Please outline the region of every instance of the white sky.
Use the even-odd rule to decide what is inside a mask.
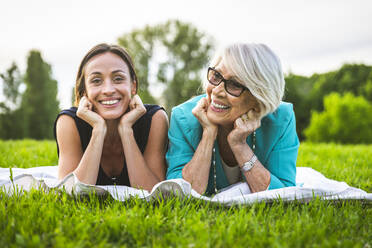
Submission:
[[[61,1],[51,0],[1,0],[0,5],[0,72],[4,72],[14,60],[24,73],[28,51],[39,48],[45,61],[51,64],[54,78],[59,82],[59,97],[62,109],[70,106],[71,92],[80,60],[91,47],[101,42],[116,43],[118,37],[134,29],[165,22],[170,19],[177,19],[194,24],[199,30],[207,33],[215,38],[220,46],[234,41],[244,42],[258,42],[268,44],[281,58],[285,72],[291,71],[296,74],[309,75],[337,69],[344,63],[364,63],[372,66],[372,1],[366,0],[254,0],[189,0],[185,1],[169,0],[146,1],[142,0],[127,1],[121,0],[65,0]]]

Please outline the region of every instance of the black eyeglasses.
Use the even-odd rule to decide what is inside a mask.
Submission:
[[[248,90],[248,88],[233,80],[228,80],[224,79],[222,75],[212,67],[208,68],[207,78],[209,82],[210,83],[215,86],[217,86],[222,82],[224,82],[224,87],[226,92],[233,96],[238,97],[245,91],[243,90]]]

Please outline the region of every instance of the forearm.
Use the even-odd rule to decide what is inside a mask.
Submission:
[[[74,171],[74,173],[81,182],[88,184],[95,184],[97,179],[102,153],[104,140],[106,132],[106,128],[94,128],[92,131],[92,135],[89,143],[78,166]]]
[[[216,131],[203,130],[202,138],[190,162],[185,165],[182,171],[183,178],[191,184],[193,189],[202,195],[206,190],[207,188],[210,169],[211,162],[212,152],[214,141],[216,137]]]
[[[129,178],[131,186],[137,188],[141,188],[150,191],[156,183],[158,183],[161,179],[157,177],[155,173],[151,169],[149,165],[147,164],[145,159],[138,146],[134,137],[133,128],[123,128],[120,135],[122,142]]]
[[[255,192],[263,191],[267,189],[270,183],[270,172],[263,166],[258,159],[254,164],[252,169],[244,173],[244,175],[252,193]],[[251,148],[246,144],[245,144],[231,148],[237,161],[240,166],[251,159],[254,154]]]

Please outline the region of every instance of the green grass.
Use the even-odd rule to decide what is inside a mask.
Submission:
[[[135,246],[156,247],[170,246],[193,247],[372,247],[372,207],[370,203],[356,201],[328,202],[315,199],[306,204],[296,202],[283,204],[280,200],[270,204],[261,203],[250,206],[237,206],[228,208],[195,200],[175,198],[161,201],[147,203],[137,199],[133,199],[124,203],[115,201],[111,198],[101,199],[94,196],[87,198],[74,198],[60,191],[46,193],[39,191],[9,196],[0,191],[0,247],[120,247],[131,247]],[[343,181],[372,193],[371,183],[372,169],[372,146],[345,146],[329,144],[305,144],[301,145],[298,162],[298,166],[310,166],[330,178]],[[20,141],[0,142],[0,167],[26,167],[57,164],[55,143],[51,141],[38,142],[28,140]]]
[[[303,166],[310,167],[320,172],[328,178],[340,181],[344,181],[354,187],[360,188],[372,194],[372,145],[349,145],[327,144],[316,144],[304,143],[300,145],[299,154],[297,162],[297,166]]]
[[[25,140],[5,141],[0,140],[0,167],[6,168],[11,167],[26,168],[40,166],[49,166],[58,164],[58,158],[56,148],[56,142],[48,140],[40,141],[30,140],[29,139]]]

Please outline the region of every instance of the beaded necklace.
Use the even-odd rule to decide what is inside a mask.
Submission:
[[[215,151],[215,147],[213,147],[213,152],[212,150],[213,158],[213,162],[214,178],[214,190],[215,194],[218,193],[218,192],[216,184],[216,168]],[[253,132],[252,141],[252,145],[253,153],[255,153],[256,143],[256,131]]]

